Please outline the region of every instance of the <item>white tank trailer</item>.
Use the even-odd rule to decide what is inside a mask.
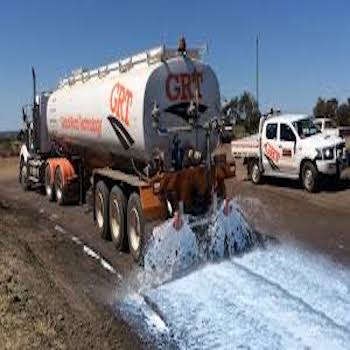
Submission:
[[[47,108],[47,125],[50,138],[83,158],[86,165],[91,169],[108,165],[119,169],[131,166],[130,159],[148,164],[157,149],[164,152],[166,169],[171,167],[171,156],[175,134],[162,133],[162,129],[168,129],[172,127],[187,127],[190,116],[188,112],[191,101],[196,105],[198,102],[199,122],[203,124],[220,113],[220,97],[218,81],[211,68],[197,59],[198,54],[197,50],[185,56],[178,56],[175,51],[165,51],[161,48],[132,57],[128,60],[107,66],[94,71],[81,71],[62,82],[58,88],[49,97]],[[192,131],[177,133],[183,148],[194,148],[206,156],[206,133],[204,129],[192,128]],[[155,128],[153,115],[156,108],[159,112],[159,128]],[[214,147],[217,142],[217,133],[212,133],[210,143]]]
[[[78,198],[83,203],[87,189],[92,189],[94,214],[100,234],[105,238],[111,237],[119,250],[128,246],[135,259],[141,260],[143,246],[144,222],[164,219],[176,213],[177,219],[182,211],[193,213],[193,209],[200,201],[203,208],[207,209],[213,192],[219,190],[224,195],[223,180],[234,175],[234,165],[227,163],[225,157],[211,158],[211,152],[217,144],[220,130],[220,93],[217,78],[210,66],[200,61],[200,49],[186,49],[186,42],[182,38],[178,49],[170,49],[163,46],[93,70],[80,69],[61,81],[57,89],[37,95],[35,89],[35,74],[33,69],[34,101],[32,108],[32,119],[23,111],[26,138],[21,150],[20,161],[20,180],[24,189],[40,185],[45,186],[47,197],[63,204]]]

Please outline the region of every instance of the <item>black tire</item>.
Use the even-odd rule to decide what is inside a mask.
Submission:
[[[49,165],[47,163],[45,170],[45,193],[50,202],[55,201],[55,190],[54,181],[51,181],[51,170]]]
[[[257,160],[252,160],[249,165],[250,167],[249,171],[251,180],[253,184],[260,184],[262,181],[262,174],[259,167],[259,161]]]
[[[58,204],[62,206],[68,203],[67,192],[66,186],[64,186],[63,181],[63,176],[62,171],[60,166],[58,166],[55,171],[54,186],[54,190],[56,199]]]
[[[340,173],[336,173],[338,174],[334,175],[333,180],[333,185],[335,189],[338,189],[340,186],[341,182],[340,177]]]
[[[143,259],[145,251],[146,246],[145,227],[145,222],[140,197],[137,193],[132,193],[128,200],[127,211],[127,232],[129,247],[130,252],[134,260],[141,265],[143,264]]]
[[[334,174],[336,175],[329,176],[329,177],[325,179],[332,190],[338,190],[341,186],[340,174],[338,173]]]
[[[316,192],[318,189],[319,176],[318,171],[315,165],[310,161],[307,161],[303,164],[302,169],[301,178],[303,187],[309,192]]]
[[[118,250],[123,251],[127,248],[126,221],[126,209],[127,204],[125,196],[122,190],[119,186],[115,185],[110,191],[109,202],[109,216],[110,234],[113,242],[115,246]]]
[[[109,190],[105,183],[101,180],[97,182],[94,195],[95,196],[94,203],[94,209],[97,227],[98,231],[100,235],[103,239],[110,239],[109,222]]]
[[[21,161],[20,170],[20,181],[23,191],[29,191],[30,189],[30,183],[28,173],[28,165],[23,161]]]
[[[340,187],[341,179],[340,180],[341,176],[341,172],[339,167],[337,164],[337,168],[336,173],[333,177],[333,182],[335,189],[338,189]]]

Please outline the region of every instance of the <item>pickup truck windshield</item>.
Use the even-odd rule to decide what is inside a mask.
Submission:
[[[297,131],[299,135],[300,138],[306,138],[316,134],[320,132],[317,128],[314,122],[310,119],[303,119],[293,123],[293,125]]]

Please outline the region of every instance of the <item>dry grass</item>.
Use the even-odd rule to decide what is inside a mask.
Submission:
[[[20,142],[16,140],[10,139],[2,139],[4,140],[0,140],[0,157],[2,157],[4,158],[17,156],[19,154],[20,146]]]
[[[18,174],[19,168],[19,161],[18,157],[10,157],[2,158],[0,155],[0,181],[8,180],[11,179]]]
[[[0,208],[0,336],[0,349],[67,349],[62,333],[58,334],[60,324],[56,319],[56,315],[52,315],[44,302],[44,296],[31,288],[31,284],[28,283],[30,273],[28,269],[28,250],[26,250],[20,241],[7,232],[9,226],[20,225],[17,221],[17,216],[10,215],[8,210]]]

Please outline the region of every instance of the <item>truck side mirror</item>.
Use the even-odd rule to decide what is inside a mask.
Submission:
[[[22,108],[22,119],[25,124],[27,121],[27,116],[25,112],[24,108]]]

